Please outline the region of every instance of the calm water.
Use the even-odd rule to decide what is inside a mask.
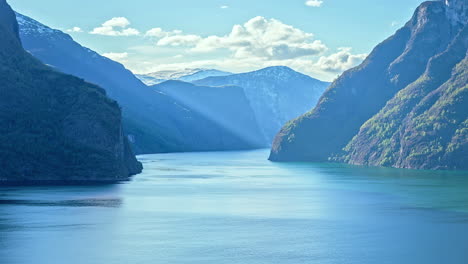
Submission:
[[[146,263],[229,264],[313,263],[326,264],[401,264],[412,263],[436,264],[468,263],[468,173],[456,173],[365,168],[326,164],[275,164],[267,161],[268,150],[248,152],[149,155],[140,157],[146,171],[128,183],[109,186],[87,187],[56,187],[0,188],[0,263],[63,264],[113,263],[132,264]]]

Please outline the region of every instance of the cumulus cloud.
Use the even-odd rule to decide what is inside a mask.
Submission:
[[[321,56],[315,65],[323,71],[339,73],[358,65],[367,57],[367,54],[357,54],[353,55],[351,52],[351,48],[347,47],[343,48],[339,48],[339,52],[326,56]]]
[[[84,31],[79,27],[74,27],[72,28],[67,30],[67,32],[70,32],[79,33]]]
[[[162,38],[163,37],[167,35],[167,32],[164,31],[160,28],[153,28],[149,30],[145,33],[145,36],[150,37]]]
[[[361,63],[366,56],[366,54],[355,55],[351,54],[349,48],[340,48],[337,52],[327,56],[323,56],[317,60],[312,59],[307,57],[301,58],[282,60],[266,60],[257,57],[245,58],[240,58],[228,57],[221,59],[197,60],[188,60],[181,62],[174,62],[156,63],[150,61],[143,63],[135,61],[136,62],[129,64],[133,71],[142,73],[160,71],[169,69],[178,70],[188,68],[214,68],[234,72],[243,72],[255,70],[266,67],[273,66],[288,66],[295,70],[326,81],[331,81],[336,78],[339,73],[352,67],[356,66]],[[178,58],[181,56],[175,56]]]
[[[123,17],[115,17],[105,22],[99,27],[93,29],[90,33],[93,34],[97,35],[114,36],[133,36],[140,35],[140,32],[136,29],[129,27],[131,23],[130,22],[127,18]]]
[[[305,32],[292,26],[287,25],[276,19],[268,19],[258,16],[248,21],[243,25],[235,25],[230,33],[224,36],[214,36],[203,37],[195,35],[186,35],[182,33],[164,32],[162,29],[154,30],[151,35],[163,37],[157,43],[158,46],[190,46],[192,52],[211,52],[220,49],[226,49],[232,51],[234,57],[238,58],[257,57],[267,59],[289,59],[307,56],[319,55],[328,49],[320,40],[313,40],[313,34]]]
[[[166,69],[189,68],[214,68],[234,72],[244,72],[270,66],[288,66],[296,70],[327,81],[333,80],[340,73],[361,63],[367,55],[363,54],[353,54],[351,48],[340,48],[332,52],[323,42],[314,38],[314,35],[275,19],[269,19],[259,16],[251,19],[244,24],[236,25],[225,35],[202,36],[184,33],[180,30],[167,31],[161,28],[152,28],[143,35],[151,40],[151,45],[136,46],[129,48],[135,54],[130,58],[118,58],[113,54],[108,56],[120,61],[126,60],[125,64],[135,72],[152,72]],[[147,60],[148,56],[158,57],[157,63],[153,60]],[[183,55],[184,61],[180,60]]]
[[[323,3],[323,1],[321,0],[309,0],[304,3],[308,6],[315,7],[320,7]]]
[[[103,56],[115,61],[120,62],[125,62],[129,55],[127,52],[119,53],[109,52],[111,53],[106,53],[102,54]]]
[[[202,39],[200,36],[194,35],[189,35],[178,34],[174,35],[171,35],[161,38],[157,43],[158,46],[171,46],[175,47],[180,46],[188,46],[195,45]]]

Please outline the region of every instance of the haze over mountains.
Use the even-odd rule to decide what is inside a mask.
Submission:
[[[28,17],[17,14],[20,27],[20,35],[26,49],[43,62],[61,71],[78,76],[103,87],[113,99],[117,100],[123,109],[124,127],[126,132],[130,137],[134,150],[138,153],[180,152],[189,151],[229,150],[250,149],[268,146],[264,138],[244,138],[240,135],[236,135],[224,125],[216,122],[221,117],[206,116],[197,110],[178,103],[177,99],[172,98],[166,94],[147,87],[122,65],[78,44],[68,35],[58,30],[54,30]],[[249,111],[248,108],[239,108],[240,111]]]
[[[167,81],[160,84],[152,86],[151,88],[162,93],[166,94],[175,100],[179,105],[197,112],[239,136],[250,141],[253,146],[267,146],[269,143],[265,139],[258,124],[256,116],[253,111],[249,101],[241,87],[229,86],[220,87],[198,86],[190,83],[179,81]]]
[[[303,113],[312,107],[328,84],[296,72],[286,67],[272,67],[250,73],[231,75],[226,79],[222,79],[229,73],[215,70],[189,69],[180,72],[170,71],[162,72],[153,75],[156,79],[167,78],[198,82],[202,87],[198,91],[207,91],[207,86],[228,86],[236,90],[230,94],[238,97],[227,96],[229,92],[213,94],[207,97],[200,96],[192,99],[190,104],[179,100],[187,97],[175,92],[180,90],[180,82],[167,82],[164,86],[166,91],[147,87],[122,65],[107,58],[77,43],[68,35],[58,30],[52,29],[28,17],[17,14],[20,27],[20,35],[26,49],[43,62],[63,72],[75,75],[103,87],[113,99],[117,100],[123,109],[124,127],[126,133],[130,138],[136,153],[145,153],[249,149],[269,146],[274,136],[283,123]],[[236,109],[240,118],[235,120],[227,108]],[[256,120],[257,125],[242,123],[240,116],[247,120]],[[235,86],[238,82],[243,89],[241,94]],[[202,110],[209,104],[211,111]],[[227,91],[227,89],[212,89],[212,91]],[[215,104],[211,101],[225,102],[225,104]],[[171,85],[175,85],[174,89],[167,89]]]
[[[268,141],[272,142],[275,135],[279,131],[283,124],[314,107],[318,100],[329,84],[297,72],[287,67],[270,67],[260,70],[246,73],[236,74],[226,76],[210,77],[193,82],[198,85],[217,86],[235,85],[244,88],[245,93],[250,102],[259,122],[260,126]]]
[[[426,169],[468,169],[468,79],[467,51],[468,33],[467,28],[468,8],[466,0],[426,1],[418,7],[411,20],[391,37],[379,44],[361,65],[346,72],[336,80],[324,94],[316,108],[284,126],[275,139],[270,158],[275,161],[323,161],[334,160],[363,165],[391,166],[401,168]]]

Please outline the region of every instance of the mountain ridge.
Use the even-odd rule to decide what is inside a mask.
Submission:
[[[170,70],[164,71],[155,72],[144,74],[137,74],[136,76],[148,86],[155,85],[166,81],[173,80],[177,80],[187,82],[191,82],[203,79],[208,77],[215,76],[225,76],[230,75],[233,73],[218,70],[214,69],[196,68],[193,69],[189,68],[184,70],[176,71],[168,71]]]

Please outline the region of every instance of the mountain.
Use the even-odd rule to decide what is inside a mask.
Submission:
[[[95,181],[102,182],[125,180],[131,175],[141,172],[141,164],[136,160],[122,131],[121,112],[117,103],[107,97],[104,90],[75,77],[57,72],[41,63],[22,48],[15,15],[5,0],[0,0],[0,80],[2,84],[0,90],[0,183],[33,183],[78,181],[83,182]]]
[[[261,128],[268,141],[272,142],[274,137],[284,123],[304,113],[316,104],[320,96],[329,84],[312,78],[306,75],[297,72],[287,67],[280,66],[276,67],[270,67],[252,72],[216,77],[211,77],[193,82],[198,85],[213,86],[221,86],[232,85],[242,87],[251,104]]]
[[[187,82],[191,82],[203,79],[208,77],[219,76],[225,76],[233,74],[231,73],[217,70],[213,69],[199,69],[201,68],[192,69],[188,68],[183,70],[177,71],[171,71],[169,70],[150,73],[146,74],[142,74],[136,75],[141,81],[150,86],[161,83],[165,81],[172,80],[177,80]]]
[[[268,145],[258,125],[257,120],[248,100],[242,88],[233,86],[217,87],[197,86],[193,84],[180,81],[168,81],[151,87],[151,88],[168,95],[175,100],[179,105],[195,111],[219,124],[235,134],[249,142],[253,145],[260,147],[266,147]],[[224,141],[225,139],[219,139]]]
[[[20,36],[26,50],[46,64],[65,73],[72,74],[88,81],[99,85],[105,89],[111,98],[115,99],[122,106],[124,130],[128,136],[136,153],[141,154],[152,153],[249,149],[259,147],[234,134],[230,130],[197,111],[181,105],[176,100],[165,94],[149,88],[138,79],[122,65],[107,58],[77,43],[68,35],[58,30],[52,29],[26,16],[17,14],[20,28]]]
[[[274,161],[318,161],[335,160],[364,165],[390,166],[401,168],[424,169],[468,169],[467,130],[468,121],[467,52],[467,3],[463,0],[425,2],[418,7],[411,20],[391,37],[378,45],[361,65],[342,74],[323,95],[315,109],[285,125],[275,139],[270,158]]]

